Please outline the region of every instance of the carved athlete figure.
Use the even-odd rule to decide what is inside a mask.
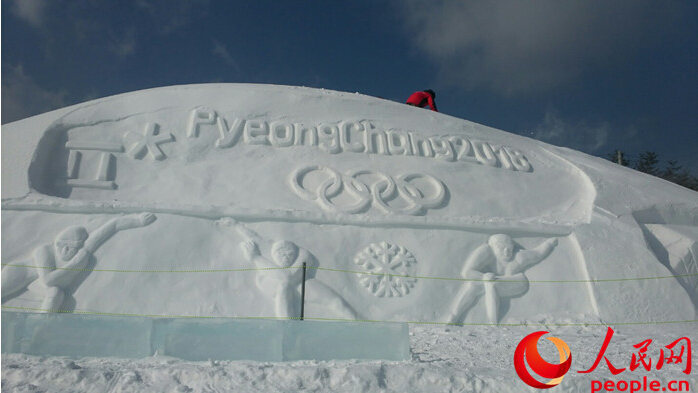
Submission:
[[[270,258],[265,257],[260,250],[259,243],[263,242],[268,244],[270,242],[261,238],[258,234],[230,218],[220,219],[219,224],[237,229],[238,233],[246,239],[240,245],[246,259],[258,268],[265,269],[257,272],[255,279],[255,283],[262,293],[269,295],[273,299],[275,316],[285,318],[298,318],[300,314],[301,295],[300,291],[303,279],[302,264],[306,262],[306,304],[312,304],[324,308],[330,308],[333,316],[348,319],[356,319],[357,315],[341,296],[325,284],[314,278],[318,265],[318,261],[312,253],[290,241],[282,240],[271,242],[270,253]]]
[[[22,291],[31,284],[30,289],[43,292],[44,298],[40,308],[42,312],[53,311],[60,311],[67,293],[75,290],[75,286],[79,285],[80,276],[84,274],[93,253],[108,239],[118,231],[128,229],[146,226],[153,222],[156,217],[150,213],[118,217],[110,220],[90,234],[81,226],[70,226],[58,234],[53,243],[40,246],[33,251],[32,263],[25,264],[30,266],[7,266],[2,269],[2,299],[14,295]]]
[[[298,289],[302,282],[302,267],[304,261],[311,268],[318,266],[314,259],[307,250],[299,248],[295,243],[287,241],[275,241],[271,248],[272,261],[263,257],[256,242],[252,240],[245,240],[241,245],[245,257],[258,268],[270,269],[258,272],[255,279],[258,288],[263,292],[271,295],[275,305],[275,316],[280,317],[298,317],[300,313],[300,298]]]
[[[547,257],[558,244],[557,238],[548,239],[536,248],[529,250],[520,249],[508,234],[497,234],[490,236],[487,243],[478,247],[467,259],[461,274],[463,278],[483,281],[467,282],[457,295],[453,310],[448,320],[452,323],[462,323],[468,311],[484,296],[487,316],[490,323],[496,324],[499,320],[499,306],[501,300],[521,296],[528,291],[528,280],[523,271],[540,262]]]

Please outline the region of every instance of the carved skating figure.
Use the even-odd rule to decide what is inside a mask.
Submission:
[[[39,285],[31,285],[32,290],[38,289],[44,296],[40,309],[44,312],[51,311],[67,311],[62,309],[66,295],[75,290],[80,281],[80,277],[84,274],[93,253],[107,240],[118,231],[128,229],[146,226],[153,222],[156,217],[150,213],[143,213],[138,215],[123,216],[112,219],[94,231],[90,235],[83,226],[71,226],[63,230],[55,239],[53,244],[47,244],[37,247],[33,254],[31,266],[7,266],[2,269],[2,296],[3,300],[22,291],[36,281]]]
[[[241,245],[245,257],[258,268],[269,269],[258,272],[255,278],[256,284],[261,291],[272,296],[275,306],[275,316],[280,317],[300,317],[300,304],[301,300],[297,289],[301,285],[302,277],[302,265],[305,261],[307,266],[314,267],[313,259],[307,251],[299,248],[295,243],[287,241],[276,241],[271,248],[272,261],[262,256],[257,243],[251,240],[245,240]]]
[[[270,258],[263,256],[259,247],[258,242],[270,243],[253,231],[229,218],[224,218],[218,222],[226,226],[234,226],[237,230],[246,240],[241,243],[243,254],[248,261],[255,264],[257,268],[265,269],[257,272],[255,282],[260,291],[271,296],[275,307],[274,311],[276,317],[287,318],[298,318],[300,314],[301,295],[300,291],[303,277],[302,266],[305,261],[307,267],[306,280],[306,304],[311,303],[332,309],[336,316],[348,319],[356,319],[356,314],[340,295],[314,277],[318,263],[314,255],[307,250],[290,241],[282,240],[273,241],[270,250]]]
[[[485,280],[479,281],[467,282],[456,297],[452,312],[447,322],[456,323],[462,323],[469,310],[484,296],[487,315],[489,323],[495,324],[499,322],[499,308],[501,300],[522,296],[528,289],[528,280],[524,271],[546,258],[558,244],[557,238],[548,239],[534,249],[530,250],[519,249],[510,236],[505,234],[491,235],[487,243],[480,245],[468,258],[461,273],[462,277],[473,280]]]

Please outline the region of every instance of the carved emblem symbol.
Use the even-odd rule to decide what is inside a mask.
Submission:
[[[423,174],[403,174],[394,178],[380,172],[369,170],[352,171],[342,174],[328,167],[314,165],[300,168],[291,174],[291,187],[300,196],[305,199],[315,201],[326,211],[353,214],[366,212],[372,204],[379,207],[384,212],[390,214],[422,215],[429,209],[441,207],[444,203],[446,196],[446,187],[441,181],[429,175]]]
[[[410,290],[415,284],[417,280],[413,277],[406,277],[413,274],[414,266],[417,262],[414,256],[405,248],[401,246],[392,244],[385,242],[373,243],[357,254],[354,260],[355,263],[365,268],[371,274],[363,274],[359,276],[359,282],[373,294],[379,297],[400,297],[408,294]]]

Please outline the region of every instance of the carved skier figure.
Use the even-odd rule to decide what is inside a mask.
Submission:
[[[90,234],[81,226],[72,226],[68,227],[58,234],[53,244],[45,244],[35,249],[32,258],[32,263],[24,264],[34,266],[7,266],[2,269],[2,298],[15,295],[31,285],[30,289],[40,291],[44,296],[40,309],[44,312],[53,311],[61,311],[66,295],[75,290],[80,281],[80,277],[84,275],[93,253],[107,240],[118,231],[128,229],[146,226],[153,222],[156,217],[150,213],[144,213],[137,215],[122,216],[110,220]]]
[[[461,323],[470,309],[484,296],[487,316],[490,323],[495,324],[499,322],[499,307],[502,300],[521,296],[528,291],[528,280],[523,271],[540,262],[547,257],[558,244],[557,238],[548,239],[532,250],[521,249],[508,234],[496,234],[489,237],[487,243],[480,245],[468,258],[461,273],[462,277],[478,281],[467,282],[457,295],[453,309],[448,321],[452,323]]]

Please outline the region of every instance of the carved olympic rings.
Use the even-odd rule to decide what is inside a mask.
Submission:
[[[343,175],[332,168],[316,165],[312,165],[299,168],[290,175],[291,187],[298,195],[307,200],[316,201],[325,211],[353,214],[364,212],[369,208],[372,202],[386,213],[393,214],[420,215],[428,209],[441,207],[446,197],[446,187],[441,181],[429,175],[423,174],[403,174],[394,178],[383,173],[371,170],[350,171]],[[315,178],[314,182],[305,181],[307,175],[313,173]]]

